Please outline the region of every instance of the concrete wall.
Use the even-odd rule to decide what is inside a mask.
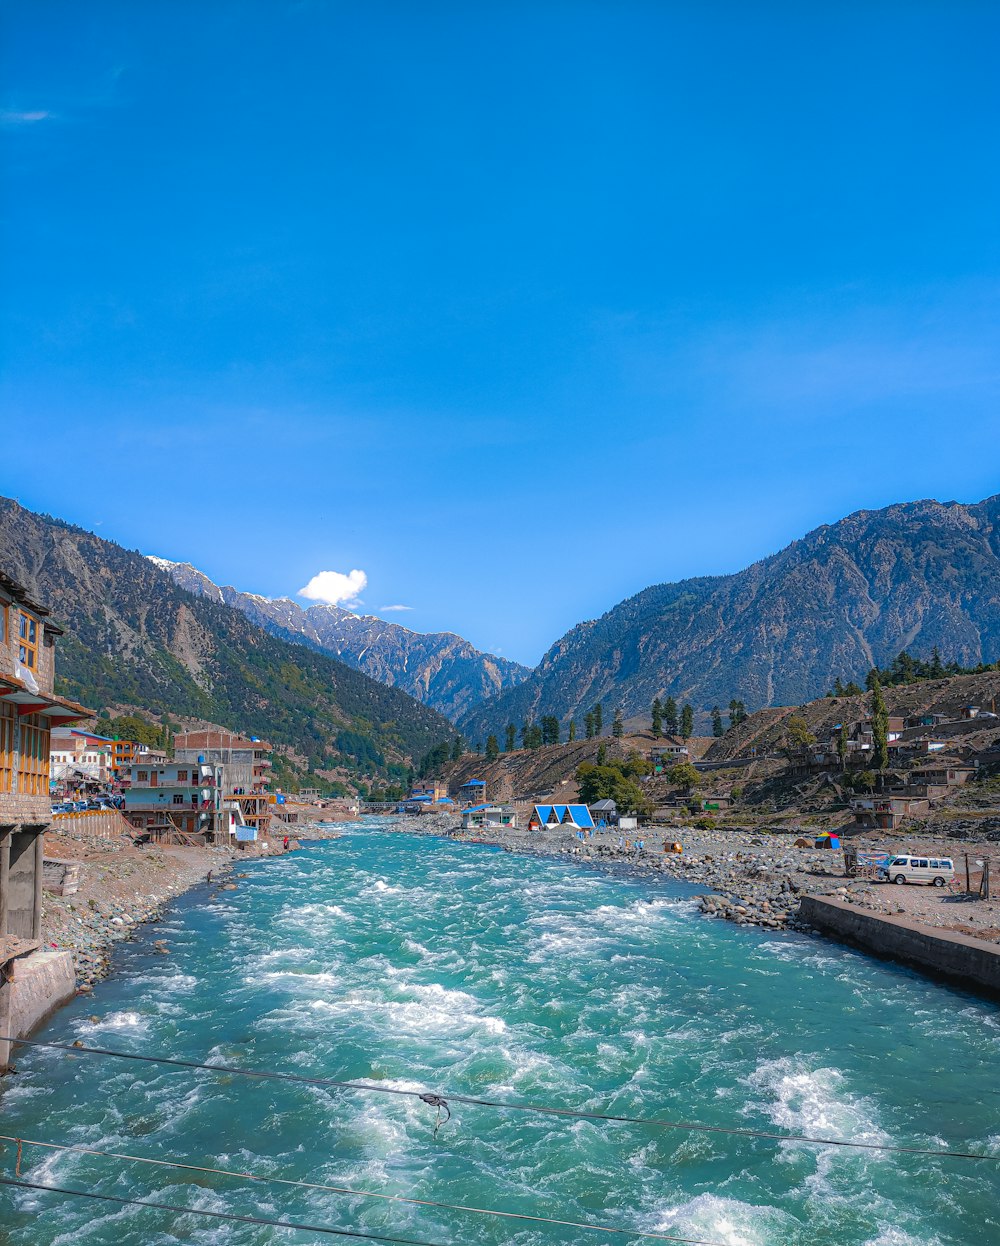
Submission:
[[[1000,945],[922,925],[902,918],[878,916],[841,901],[816,897],[803,897],[799,912],[803,919],[824,932],[878,956],[897,960],[1000,998]]]
[[[27,1037],[53,1012],[74,997],[76,984],[73,957],[70,951],[37,951],[27,956],[19,957],[8,963],[6,980],[0,980],[0,1034],[18,1038]],[[9,1044],[0,1040],[0,1073],[9,1061]]]

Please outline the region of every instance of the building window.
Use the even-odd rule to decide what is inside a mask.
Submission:
[[[141,783],[148,782],[148,772],[145,770],[138,770],[137,772],[136,781]]]
[[[11,792],[13,780],[13,754],[15,711],[12,706],[0,704],[0,792]]]
[[[186,783],[188,779],[188,771],[185,769],[179,769],[177,773],[177,781],[180,783]]]
[[[47,795],[49,788],[49,755],[50,729],[42,724],[38,715],[30,715],[21,720],[21,738],[18,769],[18,793],[39,796]]]
[[[173,805],[184,805],[184,798],[182,794],[174,794],[172,799]]]
[[[37,621],[31,616],[21,611],[19,618],[19,662],[28,669],[34,670],[37,665]]]

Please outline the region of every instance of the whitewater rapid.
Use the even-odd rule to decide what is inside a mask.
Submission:
[[[191,895],[119,956],[115,977],[56,1016],[39,1037],[128,1051],[423,1090],[856,1141],[1000,1153],[1000,1009],[907,972],[804,936],[739,929],[699,917],[688,888],[420,836],[386,834],[386,824],[371,819],[334,841],[249,867],[236,892]],[[672,1234],[732,1246],[983,1246],[999,1240],[997,1165],[457,1106],[435,1136],[436,1111],[417,1099],[210,1074],[36,1049],[18,1055],[19,1071],[0,1098],[1,1132],[215,1167]],[[27,1150],[21,1171],[31,1180],[131,1197],[447,1243],[611,1243],[628,1239],[274,1185],[257,1185],[88,1156]],[[0,1242],[52,1246],[165,1246],[169,1243],[305,1244],[316,1235],[0,1188]],[[167,939],[170,956],[155,955],[152,940]]]

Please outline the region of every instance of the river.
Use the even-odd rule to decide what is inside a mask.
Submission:
[[[339,839],[248,866],[235,891],[186,896],[140,939],[117,952],[115,976],[59,1013],[37,1037],[146,1054],[611,1113],[896,1145],[1000,1154],[1000,1008],[813,937],[734,927],[696,914],[691,887],[388,830],[372,818]],[[215,1074],[35,1048],[22,1050],[0,1104],[1,1133],[258,1174],[659,1232],[731,1246],[983,1246],[1000,1240],[998,1164],[512,1112],[458,1103],[435,1137],[435,1109],[414,1098]],[[636,1239],[208,1175],[26,1147],[21,1172],[25,1180],[206,1209],[338,1227],[441,1244],[612,1244]],[[7,1188],[0,1188],[0,1241],[11,1246],[165,1246],[176,1243],[295,1246],[337,1238]],[[2,1173],[13,1176],[14,1148],[4,1146]],[[154,939],[167,940],[170,956],[156,955]]]

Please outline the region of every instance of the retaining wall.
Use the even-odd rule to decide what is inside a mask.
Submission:
[[[881,957],[897,960],[1000,998],[1000,945],[927,926],[902,918],[874,915],[842,901],[808,896],[801,900],[800,915],[807,922],[828,934]]]

